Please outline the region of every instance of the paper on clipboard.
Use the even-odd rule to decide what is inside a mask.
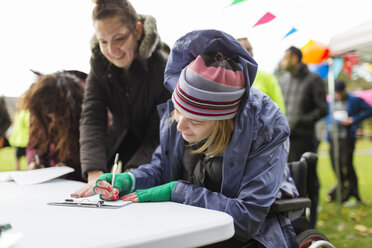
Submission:
[[[70,167],[66,166],[61,166],[59,167],[51,167],[32,170],[22,171],[20,171],[0,172],[0,181],[6,181],[13,180],[18,184],[22,186],[36,184],[45,182],[59,177],[65,175],[74,171],[74,169]]]
[[[100,200],[98,195],[88,197],[84,198],[70,199],[65,199],[64,201],[52,202],[47,203],[47,205],[57,206],[74,207],[99,208],[114,209],[115,209],[123,207],[133,202],[129,201],[118,200],[114,201],[108,201]]]

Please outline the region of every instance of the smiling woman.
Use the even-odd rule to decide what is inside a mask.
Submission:
[[[81,197],[93,194],[92,187],[95,181],[102,173],[111,170],[115,154],[119,152],[124,171],[149,162],[152,154],[159,142],[159,117],[155,106],[171,98],[170,94],[163,85],[165,68],[168,57],[161,50],[161,42],[157,31],[156,20],[151,16],[139,15],[128,0],[96,0],[92,15],[95,32],[92,42],[91,70],[88,76],[83,106],[82,118],[80,128],[81,162],[83,175],[88,181],[88,185],[74,193],[72,197]],[[107,119],[107,109],[112,116],[112,121]]]
[[[93,11],[93,22],[96,33],[93,42],[98,41],[101,52],[108,60],[116,66],[123,69],[127,73],[133,61],[137,54],[138,41],[142,38],[143,26],[142,22],[139,22],[137,14],[129,2],[123,1],[123,5],[122,8],[113,5],[107,8],[107,4],[97,4],[97,7]]]
[[[96,37],[98,41],[100,49],[103,55],[112,63],[116,66],[123,69],[127,73],[135,56],[136,56],[138,43],[142,35],[142,23],[136,22],[134,30],[129,29],[121,24],[122,22],[119,17],[113,17],[107,19],[97,20],[94,24],[96,31]]]

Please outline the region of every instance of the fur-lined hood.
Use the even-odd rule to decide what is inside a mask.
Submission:
[[[143,36],[140,42],[140,45],[138,49],[138,59],[142,62],[146,60],[151,57],[151,56],[156,49],[161,47],[161,40],[157,30],[156,21],[154,17],[147,15],[140,15],[140,19],[143,24]]]
[[[143,24],[143,34],[141,40],[139,41],[138,54],[137,58],[144,66],[146,60],[149,59],[155,50],[161,48],[161,40],[157,30],[156,19],[149,15],[139,15],[140,20]],[[95,35],[94,35],[91,40],[92,53],[95,55],[103,56],[100,50],[98,42]]]

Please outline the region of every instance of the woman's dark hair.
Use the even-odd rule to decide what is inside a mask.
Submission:
[[[135,10],[129,1],[123,0],[94,0],[95,6],[92,13],[92,17],[93,21],[100,20],[113,17],[120,17],[122,24],[126,26],[130,31],[134,31],[137,21],[138,23],[139,18]]]
[[[299,63],[302,59],[302,51],[298,48],[294,46],[292,46],[288,48],[287,51],[289,51],[292,55],[296,55],[298,57]]]
[[[24,97],[24,107],[30,111],[30,136],[29,147],[36,148],[39,155],[47,153],[49,148],[49,144],[53,142],[57,153],[59,162],[63,162],[67,160],[71,153],[75,154],[79,152],[79,123],[83,98],[83,87],[81,81],[75,76],[66,72],[57,72],[57,73],[39,76],[36,82],[29,88]]]

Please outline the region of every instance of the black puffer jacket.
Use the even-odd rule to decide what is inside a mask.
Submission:
[[[328,111],[328,107],[326,99],[325,85],[321,78],[316,74],[309,71],[308,67],[301,62],[293,75],[287,72],[277,77],[282,90],[286,108],[286,116],[291,129],[291,136],[311,137],[315,137],[315,123],[319,120],[327,115]]]
[[[124,75],[124,70],[110,63],[102,54],[97,43],[93,45],[91,61],[91,70],[88,76],[85,91],[80,127],[80,147],[82,174],[86,178],[89,171],[98,170],[107,172],[112,164],[112,158],[124,139],[131,133],[131,137],[141,144],[125,166],[134,167],[151,161],[151,155],[159,143],[159,117],[155,106],[170,98],[170,93],[163,85],[165,68],[168,57],[160,51],[160,39],[157,33],[155,19],[150,16],[142,16],[144,34],[139,44],[138,55],[131,65],[128,75]],[[109,119],[107,110],[111,112],[112,118]]]

